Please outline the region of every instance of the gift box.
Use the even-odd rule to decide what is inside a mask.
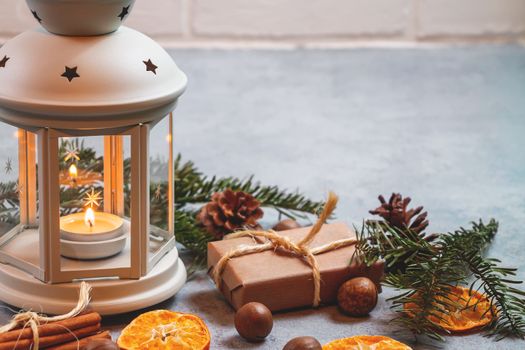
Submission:
[[[314,298],[314,281],[311,267],[303,257],[280,249],[272,249],[264,251],[231,258],[226,265],[221,275],[220,290],[228,302],[236,309],[250,302],[260,302],[267,306],[270,310],[275,311],[311,306]],[[351,278],[365,276],[374,281],[378,286],[383,274],[384,267],[381,261],[369,267],[363,264],[350,263],[355,248],[352,244],[344,247],[315,255],[319,267],[321,278],[320,298],[322,304],[334,304],[337,300],[337,291],[341,284]],[[259,237],[244,237],[213,242],[208,244],[208,266],[210,274],[216,265],[223,256],[239,248],[266,243],[264,239]],[[324,224],[309,246],[310,250],[336,241],[356,237],[355,232],[344,223]],[[296,243],[310,233],[311,228],[302,228],[279,232],[278,234],[289,238],[292,242]]]

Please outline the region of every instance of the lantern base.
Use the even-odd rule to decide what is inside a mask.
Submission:
[[[182,287],[186,281],[186,270],[184,264],[178,257],[177,249],[173,249],[161,259],[148,275],[136,280],[102,279],[88,281],[93,288],[92,295],[91,308],[103,315],[113,315],[137,310],[157,304],[175,295]],[[68,312],[76,306],[78,299],[79,283],[46,284],[38,280],[31,275],[9,265],[0,264],[0,300],[6,303],[21,308],[51,314],[62,314]]]

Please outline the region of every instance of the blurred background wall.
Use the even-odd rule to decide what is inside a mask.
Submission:
[[[333,46],[374,45],[383,46],[428,43],[515,42],[525,42],[525,0],[138,0],[127,25],[143,31],[168,47],[221,47],[258,46],[262,47]],[[0,0],[0,43],[20,32],[36,25],[24,0]]]

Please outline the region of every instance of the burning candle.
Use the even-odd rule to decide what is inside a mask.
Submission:
[[[76,180],[78,176],[78,170],[75,164],[72,164],[69,169],[69,175],[72,180]]]
[[[92,228],[95,226],[95,214],[93,209],[92,208],[88,208],[85,214],[84,221],[87,227]]]
[[[83,213],[77,213],[65,216],[60,219],[61,238],[72,241],[100,241],[112,239],[120,236],[124,233],[123,224],[123,219],[113,214],[102,212],[96,212],[93,208],[89,208]]]

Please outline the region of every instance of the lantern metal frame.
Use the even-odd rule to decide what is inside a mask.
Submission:
[[[148,189],[149,183],[148,149],[150,124],[141,124],[127,128],[90,130],[71,130],[41,129],[35,133],[19,128],[19,172],[20,186],[27,189],[20,196],[20,223],[0,239],[0,248],[28,228],[39,229],[39,238],[43,243],[40,247],[40,268],[6,253],[0,249],[0,261],[10,264],[26,271],[46,283],[57,283],[70,282],[77,279],[113,277],[137,279],[149,273],[162,257],[175,247],[174,224],[174,176],[173,163],[174,159],[173,142],[173,114],[169,113],[169,131],[168,188],[168,230],[164,231],[150,225],[149,214],[150,193]],[[58,140],[62,137],[84,137],[86,136],[104,136],[104,211],[123,217],[124,215],[122,137],[128,135],[131,139],[131,187],[135,195],[140,200],[131,202],[130,216],[131,258],[129,267],[80,270],[62,270],[60,242],[59,214],[60,200],[58,194],[60,186],[59,177]],[[153,232],[165,240],[160,249],[148,257],[149,237]],[[38,172],[39,193],[40,201],[40,220],[37,219],[36,153],[38,148],[38,163],[42,170]]]
[[[0,263],[5,264],[31,275],[36,279],[47,285],[54,285],[59,288],[70,285],[76,281],[94,279],[108,282],[116,286],[118,281],[133,280],[140,280],[152,272],[155,267],[168,255],[174,251],[172,258],[178,261],[174,231],[174,181],[173,112],[164,118],[169,118],[169,134],[167,135],[169,147],[168,172],[168,230],[163,230],[150,225],[150,209],[149,138],[152,127],[159,121],[110,129],[91,129],[87,130],[42,128],[37,130],[18,129],[19,169],[19,184],[27,189],[20,194],[20,223],[0,238]],[[63,269],[63,260],[70,261],[61,256],[59,223],[60,217],[60,175],[58,150],[60,138],[88,137],[91,136],[104,136],[104,211],[123,217],[124,213],[123,178],[123,136],[129,137],[131,145],[131,186],[134,199],[131,201],[130,216],[130,228],[131,248],[129,252],[129,267],[118,267],[96,268],[97,262],[76,262],[76,265],[91,266],[87,269]],[[22,234],[37,231],[39,239],[39,264],[37,265],[4,251],[2,248]],[[142,304],[136,304],[132,307],[119,305],[100,307],[102,314],[108,314],[134,309],[140,305],[147,306],[153,302],[144,300]],[[151,234],[160,235],[163,239],[161,247],[154,252],[149,252]],[[180,288],[185,280],[186,273],[183,264],[177,262],[178,283]],[[16,298],[7,298],[8,302],[17,304]],[[0,271],[0,293],[2,289],[2,271]],[[49,306],[44,308],[52,311],[61,310]]]

